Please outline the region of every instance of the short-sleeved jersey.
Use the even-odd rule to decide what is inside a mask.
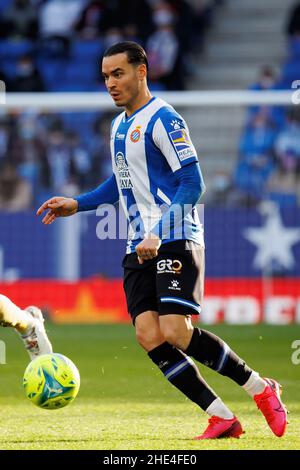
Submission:
[[[161,205],[170,206],[178,187],[176,176],[176,171],[186,165],[198,161],[196,151],[190,139],[188,129],[184,120],[171,106],[161,99],[153,97],[145,106],[139,109],[128,118],[124,112],[117,116],[112,124],[111,135],[111,145],[112,165],[119,191],[120,200],[130,225],[126,252],[131,253],[135,251],[135,247],[158,222],[162,215]],[[174,227],[167,238],[162,239],[163,244],[180,238],[192,240],[199,244],[203,245],[203,227],[199,220],[198,212],[193,208],[183,219],[181,224]]]

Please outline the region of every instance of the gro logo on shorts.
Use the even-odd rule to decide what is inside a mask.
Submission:
[[[166,259],[162,259],[164,260],[160,260],[157,264],[157,269],[158,273],[175,273],[179,274],[181,271],[182,267],[182,263],[178,260]]]

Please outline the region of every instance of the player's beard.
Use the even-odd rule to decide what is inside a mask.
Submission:
[[[139,90],[137,86],[134,90],[130,90],[129,94],[128,92],[129,97],[126,101],[126,103],[124,99],[121,105],[121,103],[120,103],[116,106],[121,106],[123,107],[130,108],[134,107],[134,103],[135,103],[139,95]]]

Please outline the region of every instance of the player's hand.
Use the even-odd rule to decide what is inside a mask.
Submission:
[[[147,236],[144,240],[137,245],[136,250],[138,256],[138,260],[140,264],[143,264],[144,260],[149,260],[156,257],[158,255],[158,251],[161,245],[161,241],[159,237],[154,234],[151,233],[147,235]]]
[[[53,197],[44,202],[41,207],[37,210],[36,214],[41,215],[45,210],[49,209],[47,213],[42,220],[44,224],[48,225],[52,223],[59,217],[65,217],[70,216],[76,213],[78,209],[78,203],[75,199],[71,198],[61,197]]]

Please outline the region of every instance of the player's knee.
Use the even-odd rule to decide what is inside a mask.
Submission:
[[[179,346],[181,334],[181,329],[175,324],[170,323],[166,323],[162,325],[162,333],[164,337],[167,342],[175,346]]]
[[[162,333],[166,341],[172,345],[184,351],[187,347],[190,342],[193,330],[193,328],[189,328],[186,323],[169,321],[165,321],[160,324]]]
[[[139,344],[147,351],[149,351],[153,349],[163,342],[163,339],[159,329],[157,328],[151,328],[147,329],[142,327],[137,327],[136,330],[136,337]]]

